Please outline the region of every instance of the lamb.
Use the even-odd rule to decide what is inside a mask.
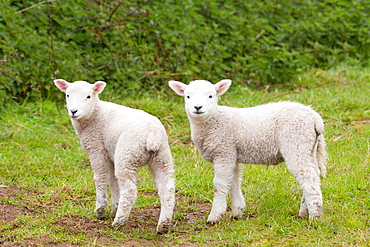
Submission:
[[[137,168],[147,164],[151,172],[160,197],[161,209],[157,229],[157,233],[166,233],[171,226],[175,198],[174,177],[174,165],[165,129],[157,118],[141,110],[134,109],[112,103],[99,100],[98,94],[102,92],[106,85],[104,81],[98,81],[93,84],[83,81],[78,81],[70,83],[62,79],[58,79],[53,82],[62,91],[66,93],[67,109],[75,130],[80,140],[82,148],[88,153],[94,173],[94,179],[96,187],[96,214],[99,219],[104,218],[108,202],[107,195],[107,184],[109,184],[112,197],[112,212],[115,216],[112,226],[120,226],[126,222],[137,198]]]
[[[204,80],[196,80],[187,85],[177,81],[169,81],[169,85],[175,93],[185,98],[185,109],[190,123],[192,139],[203,158],[214,165],[214,197],[211,211],[207,220],[208,225],[217,223],[225,212],[227,207],[226,201],[228,192],[230,193],[232,216],[236,218],[241,217],[246,205],[241,191],[242,169],[240,163],[276,165],[284,161],[288,169],[298,182],[303,192],[299,213],[300,218],[309,215],[309,219],[319,219],[322,215],[322,195],[320,187],[320,174],[325,177],[326,169],[325,165],[326,157],[326,152],[324,136],[324,124],[321,116],[309,107],[299,103],[291,102],[283,102],[273,103],[247,108],[236,108],[218,105],[218,97],[226,92],[231,84],[231,80],[226,79],[214,84]]]

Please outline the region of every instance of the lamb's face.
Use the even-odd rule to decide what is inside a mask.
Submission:
[[[89,83],[84,81],[78,81],[73,83],[69,83],[63,80],[59,79],[54,81],[57,87],[66,93],[66,97],[67,107],[68,113],[71,118],[76,120],[84,118],[89,116],[94,110],[96,104],[99,100],[98,95],[104,88],[106,84],[105,82],[99,81],[94,84]]]
[[[87,83],[80,82],[76,82],[66,89],[66,99],[68,112],[69,116],[73,119],[79,119],[90,115],[94,108],[97,100],[97,95],[93,91],[91,84]]]
[[[207,81],[203,80],[196,80],[187,85],[180,82],[172,81],[169,82],[170,87],[179,95],[185,97],[185,109],[189,118],[195,120],[205,121],[211,118],[215,113],[217,109],[218,96],[222,94],[227,90],[231,83],[231,80],[223,80],[215,84],[215,85]]]
[[[206,120],[213,116],[213,115],[217,110],[217,106],[218,98],[217,93],[214,87],[214,85],[207,81],[197,80],[192,82],[186,87],[184,91],[185,107],[186,112],[188,116],[193,119]]]

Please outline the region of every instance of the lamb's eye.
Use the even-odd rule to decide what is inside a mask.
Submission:
[[[69,98],[69,95],[67,93],[66,97]]]
[[[89,95],[88,94],[87,99],[90,99],[92,97]]]
[[[213,98],[213,96],[211,95],[209,95],[209,98]]]
[[[188,96],[186,96],[187,99],[191,99],[190,98],[189,94]]]

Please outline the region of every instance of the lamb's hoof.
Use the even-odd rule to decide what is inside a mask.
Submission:
[[[306,209],[301,209],[298,214],[299,219],[300,218],[304,218],[308,216],[308,210]]]
[[[307,213],[301,213],[301,211],[298,215],[298,218],[308,218],[310,220],[320,220],[322,216],[323,215],[319,214],[309,215],[307,211]]]
[[[112,225],[112,227],[119,227],[123,225],[126,221],[128,219],[124,219],[124,217],[120,217],[118,218],[116,217],[113,222]]]
[[[222,214],[217,216],[212,216],[212,214],[210,214],[207,219],[207,222],[205,222],[209,225],[213,225],[217,224],[222,216]]]
[[[114,228],[119,227],[123,224],[120,222],[115,220],[112,224],[112,227],[116,227]]]
[[[240,212],[236,214],[233,214],[231,217],[231,219],[235,220],[239,220],[240,219],[244,216],[243,212],[240,213]]]
[[[160,224],[157,227],[157,234],[164,234],[166,233],[171,229],[172,225],[171,221],[170,220],[166,220],[164,221]]]
[[[100,220],[104,219],[105,217],[105,208],[99,208],[97,209],[96,210],[96,217]]]
[[[219,221],[217,220],[207,220],[206,224],[207,222],[207,225],[214,225],[218,224]]]
[[[315,220],[313,221],[317,220],[320,220],[321,219],[321,215],[313,215],[311,216],[310,214],[309,219],[310,220]]]
[[[243,206],[232,208],[232,214],[231,218],[236,220],[240,219],[244,216],[244,212],[245,206],[244,204]]]

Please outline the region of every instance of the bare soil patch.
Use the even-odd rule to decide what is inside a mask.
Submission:
[[[16,196],[20,193],[20,190],[16,187],[0,187],[0,198],[8,198],[9,204],[5,204],[1,202],[0,203],[0,220],[1,224],[4,224],[5,222],[14,221],[19,215],[26,214],[30,211],[21,206],[17,205],[17,201],[15,201]]]
[[[22,201],[24,195],[31,194],[35,195],[36,192],[23,189],[13,186],[7,187],[0,187],[0,225],[8,225],[5,230],[0,230],[0,246],[80,246],[67,242],[54,242],[50,236],[46,235],[41,237],[29,238],[19,241],[16,236],[7,234],[4,238],[5,232],[19,227],[17,218],[23,215],[31,215],[38,216],[38,210],[30,210],[26,202]],[[108,217],[104,220],[90,219],[79,216],[71,215],[66,215],[54,222],[53,225],[59,227],[63,233],[71,235],[82,235],[89,239],[94,239],[99,246],[153,246],[159,244],[144,238],[139,239],[116,239],[110,236],[104,235],[104,230],[111,229],[112,217]],[[153,206],[142,208],[133,208],[128,223],[116,230],[125,233],[129,233],[134,229],[139,229],[144,233],[155,231],[160,212],[160,206]],[[173,231],[182,234],[187,232],[183,231],[184,225],[192,225],[198,222],[205,222],[206,213],[210,210],[210,205],[196,202],[187,202],[194,210],[189,210],[189,207],[185,210],[179,206],[174,207],[177,215],[173,222],[174,227]],[[186,204],[187,198],[180,194],[176,194],[176,200],[178,205]],[[148,196],[157,196],[156,193],[147,192]],[[161,239],[166,240],[165,234]]]

